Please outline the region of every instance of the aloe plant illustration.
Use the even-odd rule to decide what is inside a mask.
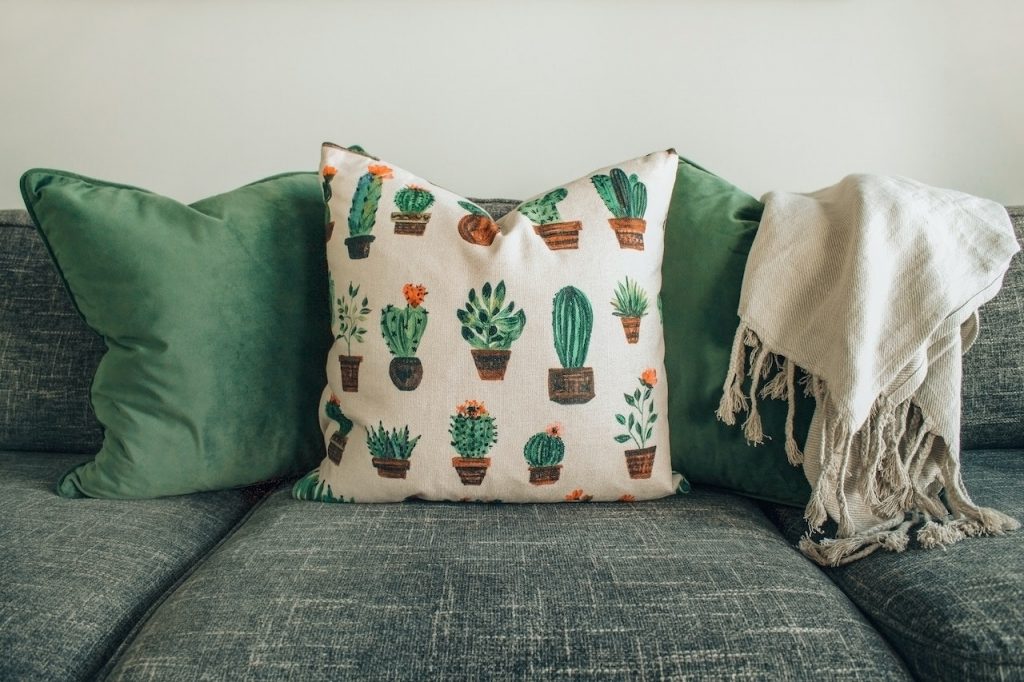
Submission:
[[[314,470],[295,483],[292,490],[293,498],[297,500],[314,501],[329,503],[350,503],[355,502],[354,498],[346,499],[342,496],[335,496],[332,487],[326,480],[321,480],[319,470]]]
[[[451,416],[449,432],[451,436],[451,445],[460,456],[452,458],[452,464],[464,485],[481,485],[491,461],[487,455],[497,440],[497,431],[494,418],[487,410],[483,403],[473,400],[467,400],[458,406],[455,414]]]
[[[607,175],[597,174],[590,178],[597,192],[613,216],[609,221],[611,227],[615,232],[621,248],[625,249],[644,250],[643,236],[646,229],[647,189],[636,174],[628,175],[621,168],[613,168]]]
[[[594,373],[592,368],[584,366],[588,352],[593,328],[593,309],[586,295],[574,286],[566,286],[557,292],[553,300],[552,324],[555,350],[562,367],[549,369],[548,378],[549,397],[552,401],[564,404],[579,404],[589,402],[595,395]]]
[[[410,466],[410,458],[417,443],[421,436],[410,437],[409,425],[404,426],[401,430],[395,428],[388,431],[380,421],[377,427],[366,427],[366,443],[372,458],[372,464],[377,470],[379,476],[386,478],[399,478],[404,479]]]
[[[349,281],[347,294],[336,298],[338,330],[334,338],[345,343],[346,352],[339,355],[339,360],[343,392],[357,392],[359,387],[359,368],[364,356],[352,354],[352,342],[363,343],[368,329],[364,326],[371,311],[367,296],[359,297],[360,286]],[[333,295],[334,289],[333,279],[329,278],[330,289]]]
[[[333,233],[335,223],[332,218],[330,207],[330,200],[333,195],[331,183],[337,173],[337,169],[334,166],[326,165],[321,169],[322,187],[325,205],[325,241],[329,241]]]
[[[410,235],[423,235],[431,214],[425,212],[435,201],[434,194],[422,186],[410,184],[396,191],[394,199],[397,210],[390,215],[394,223],[395,234]]]
[[[471,354],[481,380],[503,380],[511,353],[511,345],[522,334],[526,321],[526,315],[522,309],[516,310],[514,300],[505,305],[506,284],[502,280],[494,287],[488,282],[484,283],[478,295],[475,289],[470,289],[464,309],[457,310],[456,314],[461,326],[462,337],[471,345]]]
[[[611,303],[614,316],[619,317],[628,343],[633,344],[638,343],[641,318],[647,314],[649,303],[646,291],[635,281],[626,276],[623,281],[618,282],[614,294],[614,298]]]
[[[478,205],[468,201],[457,201],[458,205],[468,213],[460,219],[457,227],[460,235],[464,240],[472,244],[484,246],[490,246],[498,232],[497,226],[490,214]]]
[[[360,259],[368,257],[371,243],[376,238],[371,233],[376,221],[376,217],[384,180],[393,178],[392,168],[382,164],[369,164],[366,173],[361,176],[357,182],[348,216],[349,236],[345,241],[351,259]]]
[[[524,447],[523,453],[530,470],[530,483],[534,485],[550,485],[559,480],[563,460],[565,452],[565,446],[562,438],[563,432],[561,424],[553,423],[546,427],[545,431],[537,433],[530,437]]]
[[[520,204],[517,210],[533,223],[535,232],[542,238],[550,250],[578,249],[578,236],[582,226],[581,221],[563,221],[556,205],[567,197],[568,191],[564,188],[559,188],[541,196]]]
[[[349,433],[353,426],[353,422],[342,412],[339,398],[332,394],[324,408],[324,412],[326,417],[337,424],[337,428],[332,435],[329,441],[327,451],[328,457],[334,464],[340,464],[347,442]]]
[[[649,368],[643,371],[638,379],[640,386],[631,393],[624,393],[624,400],[631,409],[627,415],[616,413],[615,418],[618,423],[626,428],[626,432],[613,437],[620,444],[632,441],[636,447],[625,451],[627,469],[632,479],[650,479],[656,452],[656,446],[647,446],[653,435],[654,425],[658,416],[654,409],[652,398],[653,390],[657,383],[657,374],[655,369]]]
[[[414,390],[422,380],[423,370],[420,360],[415,356],[427,325],[428,311],[421,305],[428,292],[424,286],[408,283],[403,286],[403,293],[407,304],[403,309],[390,304],[381,311],[381,331],[386,344],[394,357],[389,365],[389,374],[395,386],[400,390],[407,391]]]

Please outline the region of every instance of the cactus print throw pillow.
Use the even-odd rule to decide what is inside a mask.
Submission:
[[[665,224],[679,159],[674,151],[659,152],[604,168],[531,198],[497,221],[476,204],[397,167],[355,151],[328,144],[323,146],[320,175],[327,205],[326,242],[331,323],[335,341],[325,361],[328,381],[318,409],[327,454],[318,468],[297,483],[293,492],[298,499],[338,502],[391,502],[409,498],[486,502],[635,501],[671,495],[680,483],[671,468],[662,328],[659,301]]]

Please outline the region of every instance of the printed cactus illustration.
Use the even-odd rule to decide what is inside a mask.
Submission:
[[[350,237],[345,240],[351,259],[360,259],[368,257],[371,243],[376,238],[371,234],[375,223],[384,180],[393,177],[392,168],[382,164],[369,164],[367,172],[358,179],[348,217],[348,222]]]
[[[337,169],[334,166],[326,165],[321,169],[322,187],[325,205],[325,241],[329,241],[333,233],[335,223],[332,219],[330,208],[330,200],[333,195],[331,183],[337,173]]]
[[[460,207],[467,211],[467,215],[463,216],[458,223],[458,231],[462,239],[472,244],[484,246],[490,246],[498,232],[497,226],[490,214],[482,208],[469,201],[457,201]]]
[[[458,406],[455,414],[451,416],[449,432],[452,438],[451,445],[460,456],[452,458],[452,463],[464,485],[481,485],[491,461],[486,455],[497,441],[497,432],[494,417],[490,415],[483,403],[473,400],[467,400]]]
[[[565,446],[562,439],[563,431],[562,426],[557,423],[551,423],[544,431],[531,436],[525,445],[523,453],[530,470],[530,483],[534,485],[549,485],[558,481],[562,467],[562,462],[565,452]]]
[[[564,404],[579,404],[589,402],[595,395],[594,374],[592,368],[584,366],[588,352],[593,328],[593,310],[585,294],[574,286],[567,286],[557,292],[553,301],[552,324],[555,350],[562,367],[549,369],[548,380],[549,397],[552,401]]]
[[[295,483],[292,490],[293,498],[297,500],[331,503],[351,503],[356,501],[352,498],[346,499],[341,496],[335,496],[330,484],[320,478],[319,470],[314,470]]]
[[[578,236],[582,226],[581,221],[562,221],[557,204],[567,197],[568,191],[564,188],[558,188],[544,195],[520,204],[517,210],[533,223],[535,232],[543,239],[548,247],[552,250],[578,249]]]
[[[484,380],[503,380],[511,353],[511,345],[522,333],[527,319],[522,309],[516,310],[514,300],[505,305],[506,287],[503,279],[494,287],[488,282],[483,285],[478,296],[475,289],[470,289],[464,309],[457,310],[456,314],[461,326],[462,337],[471,345],[471,353],[480,378]]]
[[[394,201],[398,211],[392,213],[391,217],[395,226],[395,234],[410,235],[423,235],[431,214],[425,212],[435,201],[434,195],[428,190],[418,185],[410,184],[400,189],[395,193]]]
[[[336,423],[338,427],[331,437],[327,449],[328,458],[335,464],[340,464],[347,442],[347,437],[353,426],[353,422],[345,416],[341,409],[340,401],[338,397],[332,394],[324,408],[325,416]]]
[[[592,176],[591,180],[597,192],[613,216],[609,221],[610,225],[615,232],[621,248],[625,249],[644,250],[643,236],[646,229],[647,189],[636,174],[628,175],[621,168],[612,168],[608,175],[600,174]]]
[[[422,364],[415,355],[426,328],[428,319],[428,311],[421,305],[428,292],[424,286],[408,283],[403,286],[403,293],[407,304],[403,309],[390,304],[381,311],[381,331],[386,344],[393,356],[389,369],[389,374],[396,387],[404,391],[414,390],[420,383],[423,373]]]
[[[349,282],[347,296],[334,297],[334,280],[329,276],[329,284],[331,293],[337,307],[337,320],[338,326],[334,339],[345,342],[346,352],[339,355],[343,392],[357,392],[359,385],[359,368],[364,356],[352,354],[352,342],[363,343],[367,330],[364,325],[371,310],[366,295],[359,299],[360,286]]]
[[[421,436],[410,437],[409,426],[405,426],[399,431],[396,427],[389,432],[380,421],[377,427],[366,427],[366,443],[372,458],[372,464],[377,469],[378,475],[385,478],[404,479],[410,466],[410,458],[417,443]]]
[[[575,489],[564,497],[565,502],[580,502],[584,503],[592,501],[594,495],[586,494],[583,489]]]
[[[638,283],[627,276],[617,284],[611,304],[613,308],[613,315],[619,317],[628,343],[633,344],[638,343],[641,318],[647,314],[649,304],[646,291],[638,285]]]
[[[626,428],[626,432],[614,437],[615,441],[621,444],[632,440],[636,447],[625,451],[627,469],[632,479],[647,479],[651,477],[657,447],[647,445],[653,434],[654,425],[658,416],[654,409],[652,398],[653,390],[657,383],[657,374],[655,369],[649,368],[644,370],[638,380],[640,385],[632,394],[624,393],[624,400],[631,409],[628,415],[616,414],[615,418],[618,423]]]

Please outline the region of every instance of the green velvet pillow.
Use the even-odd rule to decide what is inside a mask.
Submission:
[[[665,361],[669,388],[669,411],[673,468],[681,472],[693,483],[717,486],[769,501],[804,506],[811,492],[802,470],[789,464],[784,449],[785,402],[766,400],[759,404],[766,433],[772,439],[756,449],[745,441],[742,429],[726,426],[715,419],[730,358],[732,343],[739,320],[737,311],[745,264],[763,210],[762,203],[693,163],[681,159],[667,221],[662,297],[666,351]],[[797,406],[796,434],[799,442],[804,442],[814,402],[801,396]]]
[[[316,173],[282,174],[188,206],[138,188],[85,178],[58,170],[30,170],[21,178],[22,195],[78,309],[89,326],[104,337],[107,347],[92,384],[92,404],[106,435],[97,457],[65,474],[57,486],[64,497],[146,498],[236,487],[307,470],[323,456],[316,411],[324,377],[323,359],[331,340],[325,298],[327,288],[323,241],[323,199]]]

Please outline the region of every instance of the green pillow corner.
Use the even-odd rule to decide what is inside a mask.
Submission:
[[[105,433],[103,445],[93,460],[63,475],[56,489],[63,497],[148,498],[238,487],[306,471],[323,456],[323,444],[315,414],[324,381],[323,359],[331,340],[328,314],[322,192],[315,172],[281,174],[187,205],[142,189],[49,169],[32,169],[20,178],[24,202],[80,314],[108,345],[92,383],[92,404]]]

